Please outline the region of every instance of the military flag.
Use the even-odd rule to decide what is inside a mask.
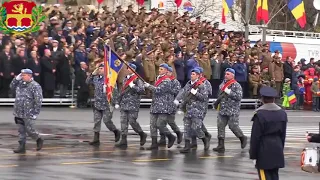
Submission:
[[[288,3],[288,7],[297,21],[301,28],[304,28],[306,24],[306,17],[304,3],[302,0],[290,0]]]
[[[104,48],[104,56],[105,78],[105,91],[107,95],[107,99],[110,104],[110,102],[112,97],[112,93],[114,89],[116,86],[118,75],[124,64],[123,62],[118,56],[109,46],[105,45]]]
[[[268,0],[256,0],[256,20],[259,24],[262,21],[264,21],[265,25],[269,20],[268,7]]]
[[[225,25],[226,21],[226,16],[227,16],[229,11],[232,7],[234,3],[234,0],[222,0],[222,21],[221,19],[222,23],[224,23]]]

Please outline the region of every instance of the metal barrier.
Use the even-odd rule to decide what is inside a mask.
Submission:
[[[72,98],[44,98],[42,104],[44,106],[70,106],[74,105],[74,99]],[[256,108],[259,106],[260,102],[258,99],[242,99],[241,101],[241,105],[244,106],[253,106]],[[0,98],[0,106],[10,106],[14,105],[15,99],[13,98]],[[152,99],[141,99],[141,105],[144,106],[150,106],[151,104]],[[217,100],[215,99],[209,99],[209,105],[210,105]],[[93,102],[92,99],[91,101]]]

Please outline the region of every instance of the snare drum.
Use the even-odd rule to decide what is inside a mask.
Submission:
[[[304,168],[308,167],[312,167],[316,169],[318,169],[319,163],[319,158],[320,156],[319,151],[320,149],[318,148],[306,148],[302,151],[301,156],[301,167],[303,170],[307,170]]]

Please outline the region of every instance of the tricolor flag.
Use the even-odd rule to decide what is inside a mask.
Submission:
[[[104,50],[104,56],[105,78],[105,85],[106,89],[105,91],[107,95],[107,99],[109,103],[110,103],[112,96],[113,91],[116,86],[117,78],[120,71],[124,64],[120,58],[118,56],[109,46],[105,45]]]
[[[288,95],[288,100],[291,105],[295,103],[296,103],[297,100],[295,95],[294,92],[295,91],[290,91],[289,93],[288,91],[287,97]]]
[[[289,0],[288,5],[288,7],[299,24],[301,28],[304,28],[306,24],[306,16],[305,12],[304,3],[302,0]]]
[[[234,0],[222,0],[222,21],[221,19],[222,23],[224,23],[225,25],[226,21],[226,16],[228,15],[229,9],[231,9],[234,3]]]
[[[256,0],[256,20],[259,24],[261,22],[259,21],[264,21],[265,25],[269,20],[268,9],[268,0]]]

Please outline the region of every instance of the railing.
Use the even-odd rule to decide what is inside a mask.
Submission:
[[[266,35],[269,36],[287,37],[303,38],[312,39],[320,39],[320,33],[307,32],[297,31],[291,31],[275,30],[271,30],[267,29]],[[258,31],[254,31],[250,32],[250,35],[261,35],[262,32],[261,31],[257,32]]]
[[[73,106],[74,104],[74,100],[71,98],[44,98],[42,104],[44,106]],[[241,101],[241,105],[244,106],[254,106],[254,108],[256,108],[260,105],[260,101],[257,99],[242,99]],[[15,99],[13,98],[0,98],[0,106],[10,106],[14,105]],[[150,106],[151,104],[152,99],[141,99],[141,106]],[[215,99],[210,99],[209,101],[209,105],[210,105],[217,100]],[[93,100],[89,100],[92,102],[93,102]]]

